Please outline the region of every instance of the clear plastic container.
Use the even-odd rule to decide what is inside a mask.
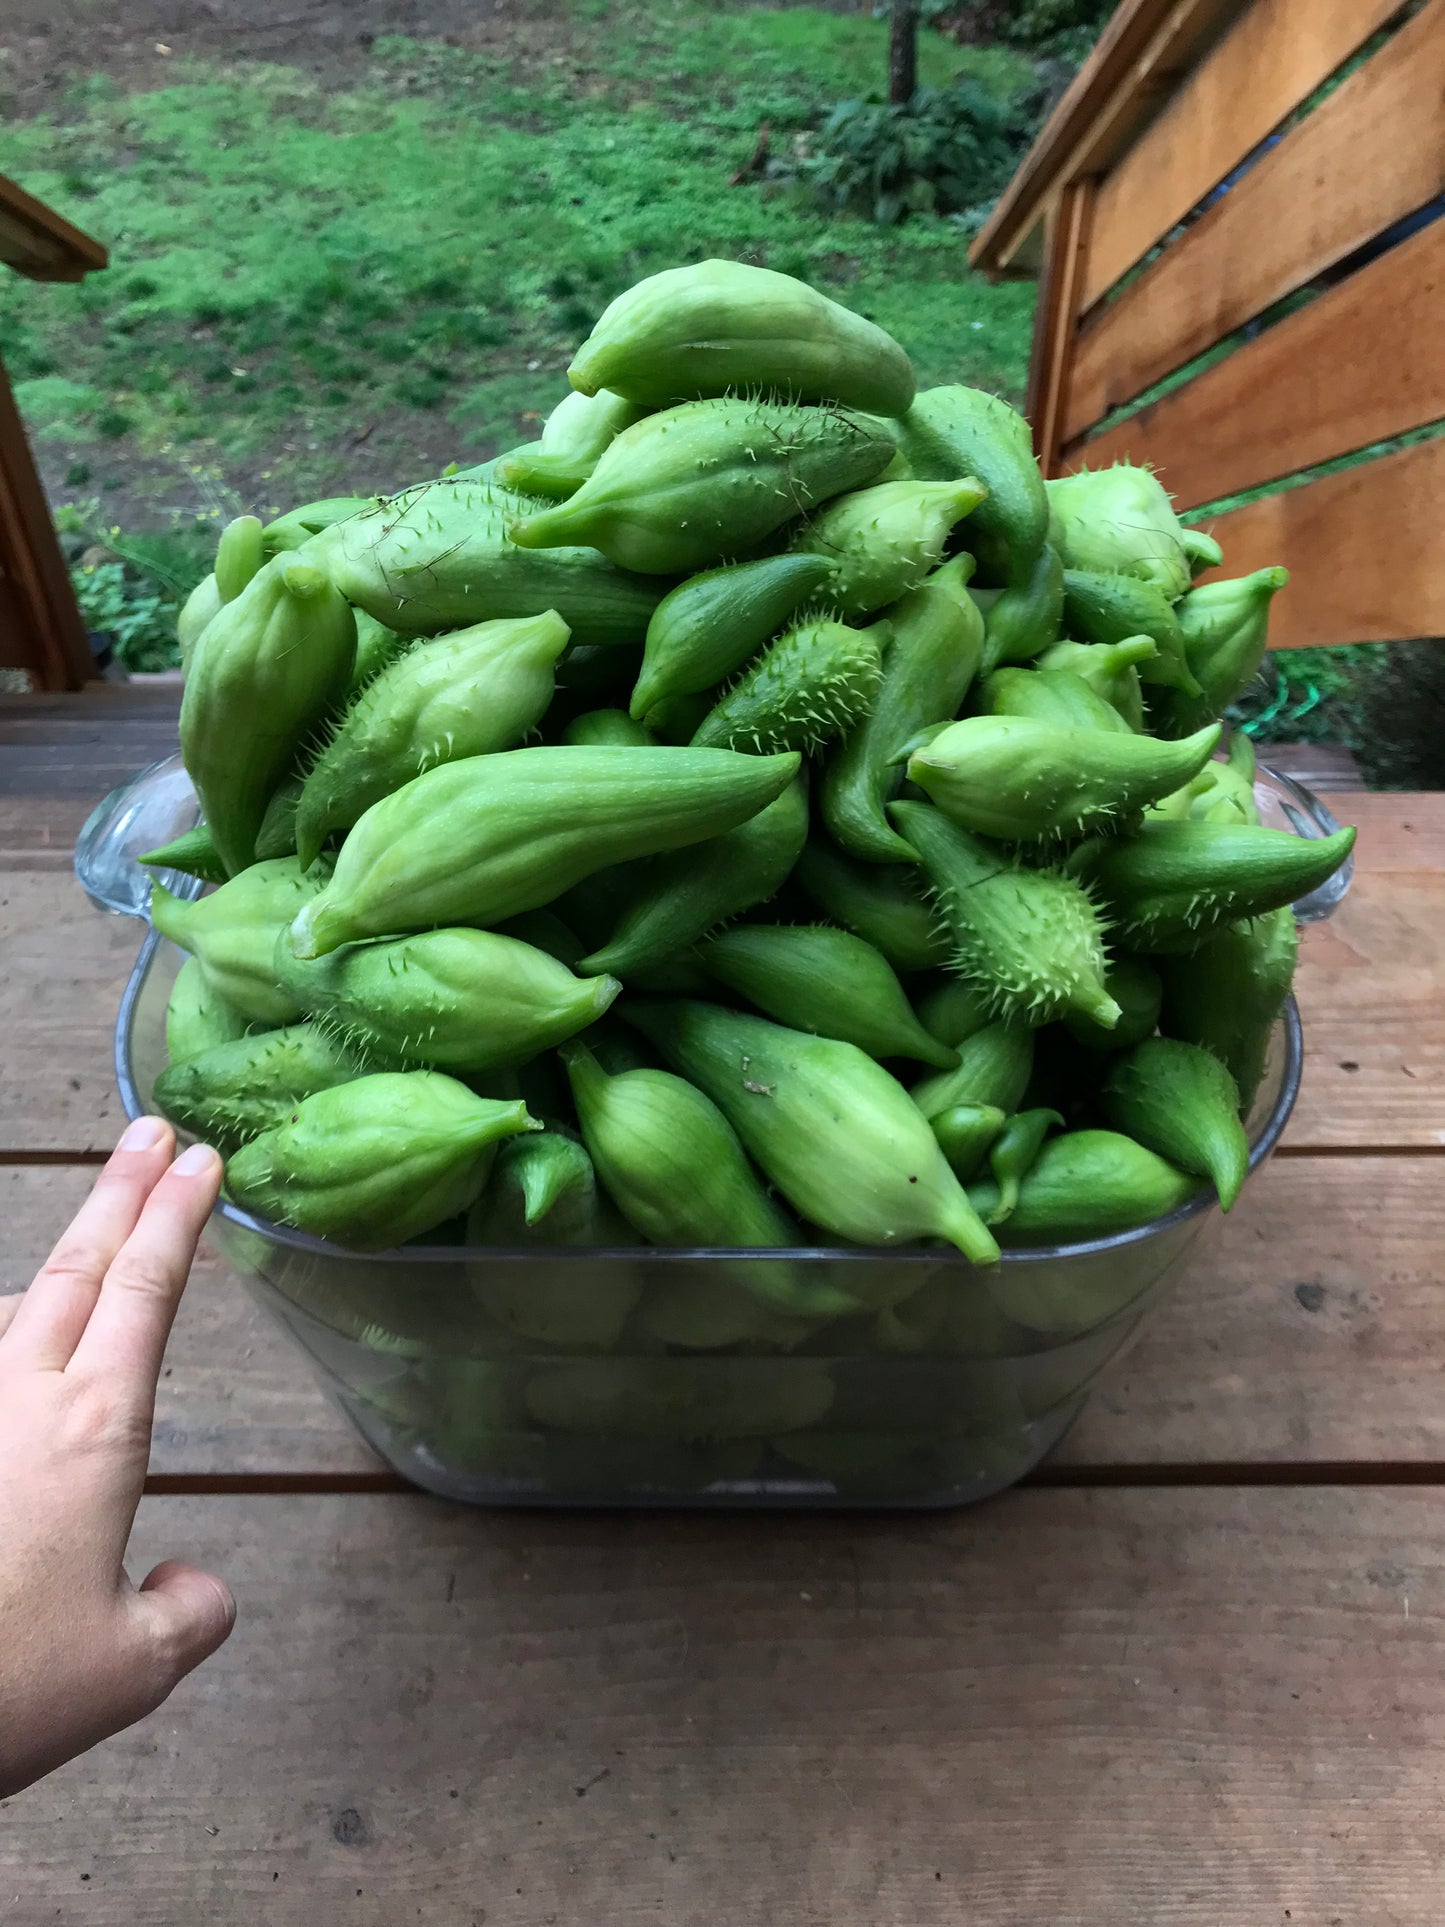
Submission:
[[[326,1389],[378,1453],[409,1480],[449,1498],[482,1504],[947,1505],[983,1498],[1017,1481],[1053,1447],[1082,1407],[1092,1380],[1123,1347],[1196,1240],[1220,1217],[1210,1194],[1139,1230],[1077,1245],[1006,1251],[999,1266],[984,1271],[934,1249],[773,1251],[540,1248],[422,1244],[362,1255],[219,1205],[213,1240],[310,1359]],[[758,1266],[783,1262],[875,1302],[906,1289],[892,1311],[835,1323],[791,1351],[748,1345],[698,1352],[666,1347],[641,1333],[636,1316],[648,1293],[706,1293]],[[165,1059],[164,1012],[184,953],[152,932],[125,991],[116,1032],[116,1072],[127,1114],[142,1115]],[[1252,1173],[1276,1145],[1296,1099],[1303,1053],[1293,999],[1278,1026],[1250,1128]],[[588,1349],[538,1341],[549,1312],[570,1330],[591,1326]]]
[[[211,1233],[236,1270],[307,1355],[325,1388],[377,1452],[410,1481],[451,1499],[480,1504],[780,1506],[940,1506],[982,1499],[1016,1482],[1050,1452],[1082,1408],[1093,1380],[1127,1343],[1191,1249],[1221,1218],[1210,1193],[1133,1232],[1061,1247],[1010,1250],[987,1271],[937,1249],[686,1250],[474,1247],[425,1242],[378,1254],[357,1254],[220,1205]],[[648,1336],[638,1312],[651,1294],[678,1303],[782,1262],[893,1310],[833,1323],[791,1350],[758,1342],[708,1350],[672,1348]],[[95,903],[130,915],[147,914],[150,884],[134,857],[191,827],[196,803],[174,757],[114,791],[88,820],[77,848],[77,876]],[[152,931],[127,984],[116,1029],[116,1074],[127,1114],[143,1114],[165,1061],[164,1014],[183,953]],[[1303,1053],[1298,1013],[1291,999],[1279,1023],[1249,1127],[1252,1175],[1278,1142],[1297,1096]],[[1306,790],[1261,768],[1256,789],[1266,821],[1317,837],[1335,822]],[[1294,910],[1304,919],[1330,914],[1349,884],[1347,871]],[[167,880],[190,895],[201,886],[174,874]],[[558,1328],[572,1335],[569,1345],[546,1340]]]

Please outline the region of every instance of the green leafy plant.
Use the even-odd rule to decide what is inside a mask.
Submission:
[[[73,567],[72,580],[87,629],[110,637],[116,658],[129,669],[149,672],[175,666],[180,662],[175,630],[178,605],[163,589],[135,578],[120,560]]]
[[[878,223],[892,225],[914,214],[956,214],[988,201],[1002,189],[1026,145],[1032,126],[1013,99],[1001,98],[966,78],[947,88],[920,87],[907,104],[893,105],[874,98],[845,100],[833,108],[823,123],[802,170],[820,204],[832,211],[866,212]]]

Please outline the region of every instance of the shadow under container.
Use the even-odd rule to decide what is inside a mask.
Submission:
[[[985,1498],[1018,1481],[1054,1447],[1082,1408],[1093,1380],[1120,1352],[1191,1249],[1222,1215],[1207,1189],[1176,1211],[1132,1232],[1061,1247],[1007,1249],[998,1267],[976,1268],[935,1248],[741,1250],[519,1248],[423,1242],[376,1254],[358,1254],[220,1204],[210,1231],[215,1243],[310,1360],[324,1387],[375,1451],[404,1477],[437,1494],[466,1503],[740,1507],[943,1506]],[[890,1311],[834,1321],[789,1350],[756,1342],[702,1351],[668,1346],[648,1336],[637,1315],[651,1293],[705,1296],[745,1280],[751,1267],[785,1264]],[[129,1116],[144,1113],[165,1058],[164,1013],[183,953],[152,931],[126,989],[115,1034],[118,1084]],[[1297,1096],[1303,1054],[1298,1011],[1291,998],[1274,1033],[1265,1077],[1249,1123],[1251,1177],[1278,1142]],[[547,1344],[535,1335],[550,1314],[570,1342]]]

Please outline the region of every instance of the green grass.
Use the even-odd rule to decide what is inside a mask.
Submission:
[[[645,8],[568,0],[573,53],[530,66],[398,38],[377,42],[365,86],[337,94],[286,68],[177,62],[171,86],[128,96],[103,79],[76,89],[63,119],[9,125],[0,135],[0,165],[108,244],[112,268],[75,287],[0,285],[0,337],[23,410],[54,474],[83,471],[89,491],[122,489],[129,526],[146,497],[194,512],[276,507],[348,484],[386,487],[527,437],[565,388],[565,363],[603,304],[630,281],[665,266],[715,253],[754,260],[810,279],[893,330],[915,357],[921,382],[968,380],[1016,397],[1024,380],[1033,297],[1030,285],[988,286],[967,271],[965,237],[950,221],[921,219],[892,231],[855,218],[827,219],[797,196],[764,186],[726,187],[766,119],[777,152],[837,98],[878,87],[885,73],[885,23],[805,8],[720,14],[699,0],[661,0]],[[921,78],[936,84],[965,69],[1002,90],[1025,77],[1023,62],[998,50],[960,49],[926,34]]]

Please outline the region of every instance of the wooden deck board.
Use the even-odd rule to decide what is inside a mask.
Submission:
[[[1026,1492],[963,1514],[812,1518],[470,1514],[412,1496],[154,1500],[142,1506],[132,1567],[174,1554],[214,1566],[235,1584],[241,1615],[231,1643],[153,1718],[8,1804],[0,1830],[0,1888],[7,1927],[175,1927],[176,1921],[266,1921],[269,1927],[660,1922],[679,1927],[782,1920],[792,1927],[1113,1927],[1386,1926],[1437,1921],[1445,1855],[1438,1815],[1445,1726],[1445,1565],[1434,1493],[1315,1491]]]
[[[1076,1471],[1131,1466],[1333,1465],[1352,1461],[1425,1466],[1445,1464],[1445,1193],[1439,1160],[1426,1156],[1277,1159],[1185,1266],[1171,1294],[1151,1311],[1132,1350],[1106,1372],[1053,1462]],[[173,1337],[158,1398],[151,1471],[160,1477],[351,1478],[379,1464],[323,1395],[308,1365],[226,1265],[203,1247]],[[82,1167],[0,1168],[0,1219],[7,1227],[0,1291],[22,1290],[94,1174]]]

